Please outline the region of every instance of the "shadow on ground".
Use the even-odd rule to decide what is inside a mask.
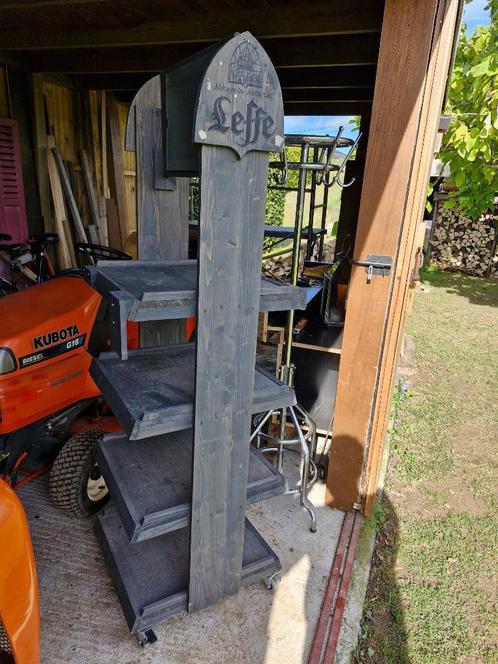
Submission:
[[[399,525],[396,511],[385,492],[381,501],[376,507],[372,517],[377,533],[369,580],[368,590],[363,613],[362,634],[353,660],[354,664],[409,664],[406,627],[400,589],[398,581],[400,572],[397,565],[397,557],[399,546]]]
[[[498,280],[484,279],[479,277],[467,276],[454,272],[442,272],[429,269],[422,270],[421,278],[423,282],[428,282],[434,287],[446,288],[448,293],[459,295],[466,298],[469,303],[478,305],[498,307]]]
[[[190,615],[181,615],[159,624],[156,630],[159,642],[142,650],[129,634],[119,602],[105,566],[93,529],[93,519],[76,519],[65,515],[52,506],[48,498],[47,477],[43,476],[21,489],[20,494],[29,518],[36,559],[41,599],[41,643],[43,664],[162,664],[166,661],[170,664],[305,664],[314,633],[344,514],[325,505],[325,486],[321,482],[313,487],[311,497],[317,508],[318,533],[309,533],[309,516],[300,506],[296,497],[282,495],[248,507],[248,516],[282,561],[282,579],[273,593],[259,583],[244,587],[238,593],[213,607]],[[288,454],[286,474],[292,475],[299,458],[296,454]]]

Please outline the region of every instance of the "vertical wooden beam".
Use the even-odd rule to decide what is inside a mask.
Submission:
[[[118,104],[116,99],[109,94],[108,101],[108,112],[109,142],[111,150],[109,163],[111,196],[114,200],[117,208],[119,228],[119,239],[115,234],[111,233],[111,226],[109,223],[109,240],[119,241],[118,249],[122,249],[125,245],[127,237],[127,207],[123,158],[123,146],[121,140],[119,124]],[[101,186],[97,187],[100,191]],[[95,169],[97,173],[97,164]]]
[[[45,104],[43,94],[43,80],[41,74],[32,74],[33,98],[33,107],[34,141],[36,171],[36,175],[38,182],[38,192],[40,196],[40,205],[44,231],[52,231],[52,218],[50,212],[50,186],[48,174],[47,157],[47,124],[45,114]]]
[[[205,71],[199,90],[195,118],[194,140],[201,145],[201,198],[199,227],[198,312],[190,545],[189,611],[200,609],[238,591],[241,581],[245,526],[245,515],[251,421],[251,404],[253,396],[268,164],[270,151],[280,150],[283,142],[283,101],[276,73],[266,53],[248,32],[235,36],[220,48]],[[251,72],[251,85],[243,86],[248,55],[260,68]],[[238,85],[226,87],[236,81]]]
[[[249,442],[260,287],[260,265],[264,228],[265,192],[268,165],[268,153],[250,152],[241,160],[231,151],[222,147],[202,146],[202,185],[201,189],[197,353],[192,511],[192,529],[189,603],[192,611],[202,608],[238,590],[241,572],[249,454]]]
[[[80,214],[74,195],[67,171],[61,156],[56,147],[52,147],[51,151],[53,154],[58,171],[67,204],[71,212],[73,219],[75,234],[79,242],[88,243],[88,238],[82,222]]]
[[[103,245],[107,245],[108,241],[106,217],[101,214],[99,203],[93,180],[91,167],[86,150],[81,150],[81,164],[91,215],[94,227],[98,232],[99,243]]]
[[[91,146],[93,161],[95,172],[95,181],[97,190],[102,196],[102,168],[101,155],[100,128],[101,118],[99,114],[99,92],[95,90],[90,90],[87,92],[88,98],[89,120],[89,127],[91,135]]]
[[[105,199],[109,197],[108,173],[107,154],[107,127],[106,96],[105,89],[100,92],[100,117],[101,139],[101,157],[102,179],[102,191],[97,193]]]
[[[350,284],[338,386],[330,463],[327,481],[327,504],[347,510],[362,503],[363,484],[367,478],[362,476],[374,419],[382,414],[385,423],[389,401],[377,397],[383,363],[387,373],[394,371],[394,348],[386,343],[387,329],[393,318],[391,303],[395,282],[399,281],[397,261],[403,259],[402,235],[407,219],[408,196],[413,182],[420,138],[426,129],[427,119],[423,114],[424,102],[430,94],[430,69],[438,47],[438,20],[452,13],[455,0],[386,0],[369,137],[354,256],[355,260],[366,261],[369,255],[390,256],[394,260],[390,275],[374,275],[369,281],[365,267],[353,264]],[[443,90],[446,69],[442,59],[436,67],[442,73],[438,85]],[[453,37],[455,27],[450,19],[445,24]],[[381,440],[380,428],[376,441]]]
[[[162,161],[161,110],[161,98],[160,77],[156,76],[141,87],[131,106],[126,135],[126,148],[136,152],[136,208],[138,259],[143,260],[182,260],[188,258],[188,178],[179,178],[172,184],[161,178]],[[140,343],[144,347],[184,342],[185,324],[183,320],[146,322],[140,325]]]
[[[382,363],[379,374],[377,401],[373,419],[371,438],[369,444],[364,487],[366,515],[371,512],[377,487],[381,460],[385,440],[396,369],[398,361],[410,296],[410,277],[414,264],[419,228],[423,216],[438,125],[450,63],[454,36],[459,24],[459,0],[447,0],[440,5],[436,25],[421,116],[421,128],[416,145],[413,170],[408,193],[407,204],[399,251],[400,257],[397,262],[384,345],[384,353],[386,361]]]
[[[65,207],[62,187],[54,156],[50,147],[47,150],[47,173],[49,180],[53,204],[55,230],[59,236],[59,241],[56,245],[56,251],[58,259],[58,265],[60,269],[67,269],[76,266],[73,242]],[[46,137],[51,140],[53,146],[53,137]]]

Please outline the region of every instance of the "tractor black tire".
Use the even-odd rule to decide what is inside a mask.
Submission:
[[[88,488],[92,473],[99,473],[95,458],[95,446],[97,441],[101,439],[106,432],[95,428],[82,431],[69,438],[57,456],[50,472],[49,483],[49,495],[54,505],[68,514],[78,517],[88,517],[100,510],[110,497],[107,488],[100,498],[100,494],[92,499],[89,495]],[[102,485],[106,485],[102,478]]]

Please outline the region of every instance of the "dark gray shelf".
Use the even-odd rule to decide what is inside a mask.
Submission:
[[[171,319],[188,317],[196,314],[197,294],[197,261],[193,260],[183,261],[99,261],[98,266],[86,268],[91,284],[104,296],[119,294],[120,302],[126,302],[128,308],[127,319],[139,321]],[[260,311],[273,311],[305,308],[305,290],[267,278],[261,280],[261,290]]]
[[[187,591],[189,579],[189,529],[185,528],[138,544],[130,544],[125,531],[114,508],[110,507],[97,516],[96,528],[111,576],[119,596],[130,631],[134,634],[152,628],[164,619],[187,610]],[[248,584],[269,577],[281,568],[280,560],[250,522],[246,519],[241,583]]]
[[[112,328],[111,338],[112,348],[125,360],[128,356],[126,321],[147,321],[186,318],[197,314],[197,260],[185,260],[183,261],[99,261],[98,265],[85,267],[87,281],[110,302]],[[304,289],[267,278],[261,278],[260,311],[303,310],[306,306]],[[236,274],[229,278],[239,278]]]
[[[123,435],[117,434],[107,436],[97,444],[97,460],[130,541],[134,543],[162,535],[187,526],[189,522],[192,487],[192,454],[193,433],[191,429],[182,432],[160,436],[135,443]],[[255,447],[251,445],[247,486],[247,502],[252,503],[284,493],[286,486],[285,479],[275,468]]]
[[[195,374],[195,344],[182,344],[159,348],[148,348],[129,352],[127,361],[122,361],[116,353],[104,353],[92,362],[90,373],[127,435],[134,440],[189,428],[193,423],[194,380]],[[253,401],[253,413],[296,404],[293,390],[263,369],[256,366]]]

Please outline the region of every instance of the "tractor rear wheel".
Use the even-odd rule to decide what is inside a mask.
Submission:
[[[95,514],[108,500],[109,494],[106,484],[95,459],[95,446],[105,433],[103,429],[89,429],[78,433],[69,438],[59,453],[51,469],[49,481],[49,494],[54,505],[69,514],[79,517],[86,517]]]

